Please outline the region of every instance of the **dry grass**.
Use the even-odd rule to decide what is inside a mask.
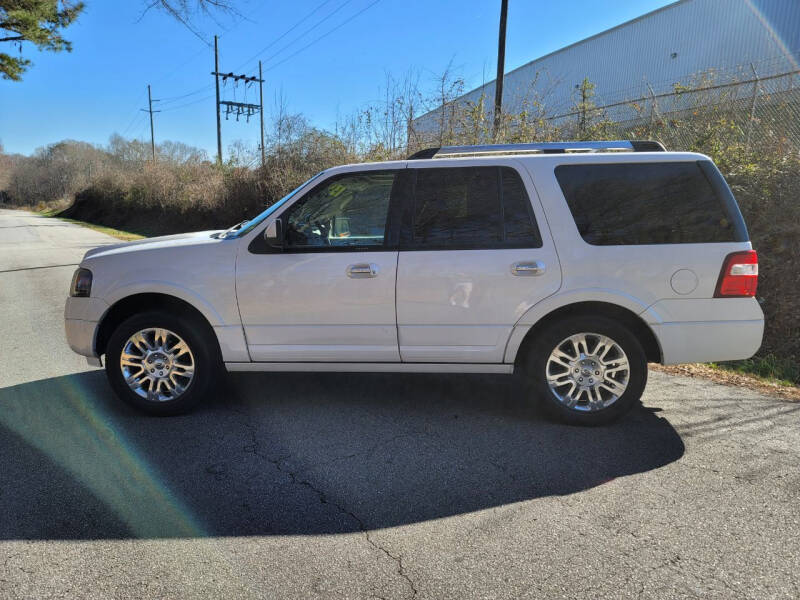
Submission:
[[[800,387],[785,382],[759,377],[754,375],[731,371],[715,366],[700,364],[677,365],[665,366],[657,364],[650,364],[649,368],[654,371],[677,375],[707,379],[720,384],[736,387],[746,388],[763,394],[780,397],[791,401],[800,402]]]
[[[60,220],[83,226],[88,228],[124,241],[131,241],[141,239],[147,236],[145,236],[140,234],[86,222],[78,220],[65,218],[61,217]],[[48,215],[52,217],[56,215]]]

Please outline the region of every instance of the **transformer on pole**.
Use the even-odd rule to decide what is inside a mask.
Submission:
[[[261,133],[261,147],[262,167],[265,161],[263,117],[263,84],[261,64],[259,60],[259,76],[250,76],[245,74],[223,73],[219,69],[218,37],[215,35],[215,69],[211,74],[215,76],[216,98],[216,108],[218,164],[222,164],[221,121],[221,107],[223,107],[226,120],[232,115],[238,121],[241,116],[248,122],[251,117],[258,113],[260,117]],[[247,86],[259,82],[259,104],[220,99],[220,92],[219,88],[220,78],[224,84],[231,80],[234,86],[243,84],[246,92]]]

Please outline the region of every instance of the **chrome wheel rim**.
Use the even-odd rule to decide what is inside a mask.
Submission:
[[[566,338],[553,349],[546,363],[546,378],[550,391],[558,401],[570,409],[578,411],[595,411],[607,408],[616,402],[624,393],[629,382],[630,370],[628,358],[620,345],[605,335],[594,333],[579,333]]]
[[[139,331],[130,336],[123,348],[120,358],[120,366],[124,380],[132,391],[142,398],[155,402],[163,402],[175,399],[184,393],[191,383],[195,372],[195,364],[193,354],[187,343],[179,336],[170,330],[162,328],[148,328]]]

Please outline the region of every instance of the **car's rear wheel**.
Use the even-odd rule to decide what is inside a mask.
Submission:
[[[526,372],[533,392],[541,401],[544,408],[554,417],[569,424],[594,425],[607,423],[617,419],[639,402],[647,381],[647,360],[639,341],[627,328],[608,318],[587,316],[561,320],[554,323],[541,332],[531,343],[527,356]]]
[[[110,337],[106,351],[106,371],[110,384],[119,397],[128,403],[151,414],[160,415],[172,415],[185,412],[195,407],[210,391],[215,378],[221,371],[215,340],[209,338],[203,327],[189,319],[164,311],[149,311],[131,317],[120,324]]]

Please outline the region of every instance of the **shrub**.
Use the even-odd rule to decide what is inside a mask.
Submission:
[[[422,127],[412,119],[416,108],[427,105],[412,76],[399,83],[388,77],[383,102],[361,110],[332,133],[313,128],[301,115],[287,115],[282,106],[270,132],[265,165],[254,169],[245,166],[261,156],[247,156],[247,147],[237,147],[238,163],[212,164],[203,151],[172,141],[158,146],[156,163],[150,161],[150,145],[113,136],[105,148],[67,140],[38,150],[30,158],[0,154],[0,200],[20,205],[42,207],[72,203],[67,216],[148,234],[219,228],[250,218],[322,169],[351,162],[400,158],[427,145],[591,139],[657,139],[669,149],[697,151],[711,156],[729,181],[747,222],[754,247],[759,251],[761,274],[758,296],[767,318],[762,355],[775,354],[788,361],[800,356],[800,297],[794,291],[800,276],[800,138],[796,130],[800,115],[800,101],[794,97],[765,97],[754,112],[755,103],[744,102],[733,93],[715,91],[710,78],[704,75],[687,85],[676,85],[673,97],[657,103],[629,103],[640,118],[622,123],[611,121],[603,107],[595,106],[595,86],[585,78],[575,95],[574,104],[560,119],[546,113],[547,100],[532,90],[515,114],[501,114],[498,132],[493,130],[493,115],[484,97],[473,103],[458,101],[464,83],[447,72],[435,82],[436,91],[428,96],[427,107],[443,106]],[[673,107],[666,115],[663,106]]]

